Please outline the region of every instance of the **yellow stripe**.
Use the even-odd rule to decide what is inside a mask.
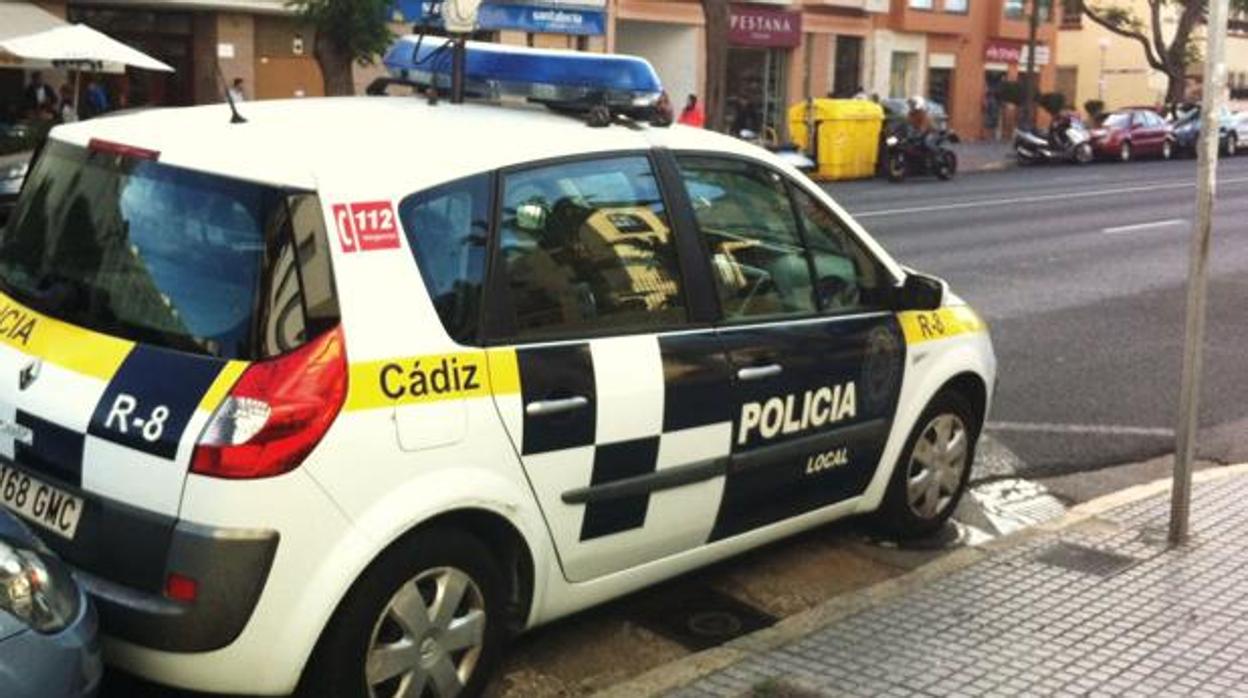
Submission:
[[[934,311],[910,311],[899,313],[898,318],[901,324],[907,345],[912,345],[967,334],[986,331],[986,324],[969,306],[943,307]]]
[[[390,359],[352,364],[350,370],[350,387],[345,409],[351,411],[484,397],[494,394],[518,393],[520,384],[514,350],[490,350],[488,357],[485,351],[464,352]]]
[[[0,293],[0,342],[27,354],[72,371],[104,380],[110,380],[134,346],[133,342],[95,332],[60,321],[36,312]]]
[[[238,361],[229,361],[218,375],[201,400],[199,405],[199,409],[210,412],[215,411],[236,383],[248,366],[248,362]]]

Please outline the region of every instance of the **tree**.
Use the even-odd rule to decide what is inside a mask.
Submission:
[[[289,0],[289,4],[303,20],[314,26],[316,30],[314,53],[322,72],[325,94],[330,95],[354,95],[353,64],[369,65],[388,48],[394,37],[387,24],[387,19],[393,8],[393,0]]]
[[[729,13],[729,0],[701,0],[705,19],[706,53],[706,93],[704,101],[707,128],[718,131],[725,131],[727,76]]]
[[[1199,50],[1192,38],[1193,29],[1204,23],[1208,7],[1207,0],[1147,0],[1148,20],[1141,19],[1133,10],[1113,4],[1093,3],[1088,0],[1079,0],[1082,12],[1093,22],[1116,34],[1135,41],[1143,48],[1147,62],[1154,69],[1164,73],[1168,80],[1166,102],[1171,104],[1183,101],[1186,93],[1187,66],[1200,60]],[[1230,0],[1232,16],[1248,10],[1248,0]],[[1177,12],[1172,36],[1167,42],[1163,28],[1171,22],[1162,14]]]

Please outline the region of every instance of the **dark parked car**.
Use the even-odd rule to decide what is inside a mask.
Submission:
[[[1201,128],[1201,109],[1199,104],[1181,109],[1176,109],[1172,122],[1176,152],[1187,155],[1194,155],[1197,149]],[[1219,135],[1219,146],[1223,154],[1233,156],[1237,154],[1240,143],[1236,128],[1236,120],[1234,114],[1224,106],[1218,113]]]
[[[96,695],[103,670],[97,635],[97,616],[87,598],[75,582],[69,570],[18,521],[0,506],[0,696],[7,698],[77,698]],[[36,505],[37,493],[18,498],[19,487],[13,486],[14,497],[4,499],[12,506]],[[0,478],[15,483],[24,477],[0,465]]]
[[[0,228],[4,225],[11,214],[27,170],[32,153],[26,152],[7,156],[0,156]]]
[[[1109,113],[1102,120],[1099,127],[1091,131],[1093,146],[1099,157],[1117,159],[1124,162],[1140,157],[1152,156],[1168,159],[1173,156],[1175,145],[1172,127],[1153,109],[1125,109]]]

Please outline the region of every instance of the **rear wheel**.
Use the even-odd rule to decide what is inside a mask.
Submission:
[[[938,163],[936,171],[936,176],[942,180],[949,180],[956,174],[957,168],[957,159],[956,154],[948,150],[944,150],[938,156]]]
[[[889,155],[886,171],[889,180],[893,182],[901,182],[906,178],[907,163],[905,154],[901,152],[896,152]]]
[[[935,397],[920,417],[906,442],[880,509],[875,516],[875,525],[883,534],[900,539],[912,539],[932,535],[943,526],[952,514],[966,489],[980,428],[979,420],[967,399],[955,391],[944,391]]]
[[[396,545],[365,572],[335,614],[305,672],[303,694],[309,696],[331,695],[347,698],[444,698],[480,695],[496,662],[504,639],[503,609],[505,597],[503,579],[487,547],[475,538],[454,528],[430,528],[414,533]]]

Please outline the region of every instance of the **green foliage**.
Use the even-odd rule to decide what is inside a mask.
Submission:
[[[1058,92],[1040,94],[1036,102],[1052,116],[1056,116],[1067,107],[1065,94]]]
[[[998,85],[998,97],[1002,102],[1016,105],[1021,105],[1024,95],[1024,88],[1021,82],[1015,81],[1004,81]]]
[[[314,25],[323,37],[333,43],[336,49],[362,64],[370,64],[391,45],[394,37],[387,24],[394,5],[393,0],[288,0],[288,6],[295,10],[302,19]]]
[[[1086,100],[1084,104],[1084,109],[1091,120],[1097,121],[1102,114],[1103,116],[1105,109],[1105,104],[1102,100],[1096,99]]]

